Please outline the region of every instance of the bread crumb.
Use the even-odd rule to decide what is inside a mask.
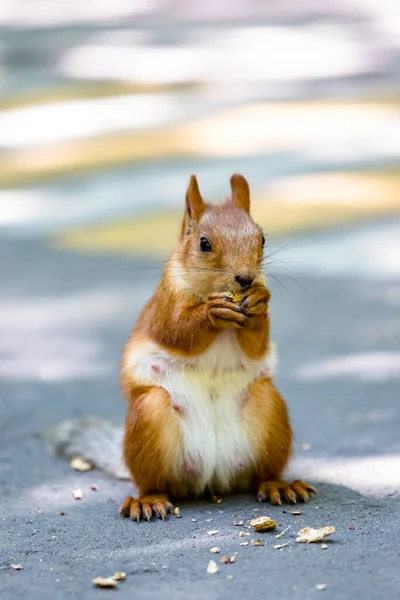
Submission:
[[[105,588],[116,588],[117,586],[117,581],[112,577],[105,578],[101,577],[97,577],[93,579],[93,584],[98,587]]]
[[[256,531],[261,532],[273,530],[276,528],[276,521],[267,516],[264,516],[257,518],[250,521],[250,524]]]
[[[278,544],[273,546],[273,548],[277,550],[289,545],[290,543],[290,541],[287,542],[283,544]]]
[[[321,541],[326,537],[330,535],[335,532],[335,527],[331,526],[327,526],[319,529],[315,529],[310,527],[305,527],[298,531],[298,536],[296,539],[297,542],[304,543],[317,543]]]
[[[221,560],[222,563],[229,564],[234,563],[235,561],[236,556],[235,555],[231,556],[223,555],[220,560]]]
[[[241,538],[248,536],[250,536],[250,533],[248,532],[240,531],[239,536]]]
[[[274,537],[279,538],[284,535],[284,533],[290,529],[291,527],[291,525],[288,526],[278,534]]]
[[[210,574],[215,574],[219,571],[219,567],[215,561],[211,560],[210,560],[207,567],[207,573]]]
[[[71,459],[70,463],[70,467],[75,470],[78,471],[85,472],[90,470],[93,469],[93,464],[89,462],[78,456],[76,456]]]

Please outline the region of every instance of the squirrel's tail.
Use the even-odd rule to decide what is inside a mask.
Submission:
[[[79,419],[63,422],[53,427],[48,428],[40,437],[50,446],[55,453],[66,458],[79,457],[83,459],[112,476],[119,479],[131,479],[130,474],[122,459],[122,451],[123,429],[95,417],[88,416]]]

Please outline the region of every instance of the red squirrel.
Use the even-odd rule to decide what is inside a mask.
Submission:
[[[313,486],[300,480],[287,483],[281,479],[292,450],[292,433],[286,404],[273,383],[275,352],[270,336],[268,305],[270,296],[263,270],[264,231],[250,217],[250,190],[244,177],[236,174],[230,178],[232,197],[222,205],[210,205],[203,201],[195,175],[191,177],[186,196],[184,213],[178,245],[167,264],[157,289],[143,310],[124,349],[120,378],[122,391],[127,401],[127,412],[123,445],[124,460],[139,490],[139,497],[128,496],[119,509],[121,515],[138,521],[142,518],[150,520],[153,514],[163,519],[173,510],[172,500],[200,496],[206,493],[221,495],[238,491],[254,491],[261,502],[269,500],[272,504],[307,502],[316,491]]]

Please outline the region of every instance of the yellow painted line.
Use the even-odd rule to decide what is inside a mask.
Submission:
[[[400,213],[400,173],[337,173],[301,176],[283,181],[273,187],[273,196],[262,190],[256,190],[252,197],[252,216],[273,239],[291,232],[314,229],[335,227],[341,224],[363,220],[387,214]],[[100,226],[68,231],[55,239],[55,244],[60,247],[72,249],[80,252],[99,253],[113,253],[126,255],[167,256],[174,247],[178,238],[182,213],[178,211],[156,213]],[[290,200],[289,193],[299,188],[297,202],[294,194]]]
[[[111,97],[136,94],[163,93],[170,93],[179,92],[196,89],[196,85],[187,83],[173,84],[139,84],[119,82],[103,82],[93,83],[84,82],[74,85],[58,85],[48,88],[44,87],[37,90],[31,90],[15,94],[8,97],[0,98],[0,110],[4,111],[53,104],[62,102]]]
[[[0,187],[7,188],[81,173],[85,173],[146,160],[176,157],[223,157],[258,154],[264,152],[288,149],[308,142],[311,131],[314,143],[326,132],[327,145],[336,134],[338,127],[351,130],[355,122],[358,133],[370,123],[379,123],[381,119],[396,118],[398,114],[397,108],[393,103],[385,104],[328,101],[324,102],[266,103],[217,111],[212,115],[154,130],[120,133],[30,148],[17,149],[4,154],[0,163]]]
[[[10,188],[30,184],[36,184],[53,179],[66,177],[83,173],[88,173],[104,169],[155,158],[180,156],[182,143],[179,138],[179,132],[172,130],[163,130],[138,132],[134,134],[118,134],[101,137],[63,143],[41,148],[29,148],[10,152],[4,155],[0,162],[0,188]]]
[[[0,97],[0,110],[3,111],[19,109],[70,101],[111,97],[123,95],[158,93],[178,93],[188,91],[196,91],[202,84],[194,82],[172,83],[133,83],[108,81],[100,82],[85,82],[76,84],[62,85],[57,84],[50,87],[43,87],[39,89],[20,92],[6,97]],[[363,105],[392,106],[399,108],[400,100],[397,96],[389,97],[376,97],[372,95],[359,101]],[[310,101],[301,99],[295,102],[297,106],[308,105]],[[335,99],[335,104],[348,104],[348,100]],[[292,105],[293,101],[282,101],[282,104]],[[325,102],[321,99],[320,103]]]

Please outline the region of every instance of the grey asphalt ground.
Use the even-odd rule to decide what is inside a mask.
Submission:
[[[128,482],[117,482],[99,472],[77,473],[59,458],[52,456],[37,435],[47,426],[77,416],[96,414],[118,424],[124,419],[124,405],[117,386],[120,352],[140,308],[156,285],[163,264],[105,255],[85,256],[54,249],[49,242],[1,236],[0,371],[0,595],[6,599],[97,598],[115,594],[121,598],[221,599],[252,598],[335,598],[400,599],[400,493],[399,478],[400,432],[399,387],[400,278],[399,221],[394,220],[331,233],[302,235],[290,240],[293,262],[275,260],[271,282],[273,335],[279,347],[280,361],[276,383],[289,404],[295,435],[295,456],[290,475],[301,477],[306,474],[318,486],[319,494],[294,517],[292,507],[261,505],[250,495],[225,498],[219,505],[210,500],[179,504],[182,518],[170,517],[167,522],[135,523],[117,517],[118,504],[132,488]],[[278,521],[277,532],[240,538],[236,521],[266,514]],[[294,542],[300,527],[334,525],[337,532],[327,541],[328,549]],[[116,591],[94,589],[91,579],[118,571],[126,572],[127,578]],[[238,552],[235,564],[222,564],[216,575],[206,574],[209,559]],[[329,371],[317,366],[333,358],[343,365]],[[240,546],[240,542],[261,538],[263,547]],[[346,363],[346,356],[361,355],[361,367]],[[72,491],[80,487],[84,496],[79,502],[72,498]],[[209,549],[217,544],[222,554],[210,555]],[[387,357],[377,370],[374,357]],[[10,570],[11,563],[24,565],[21,571]],[[274,544],[291,542],[278,551]],[[316,590],[316,584],[326,584],[325,591]],[[290,526],[278,541],[274,536]],[[208,530],[219,530],[215,536],[208,536]]]

